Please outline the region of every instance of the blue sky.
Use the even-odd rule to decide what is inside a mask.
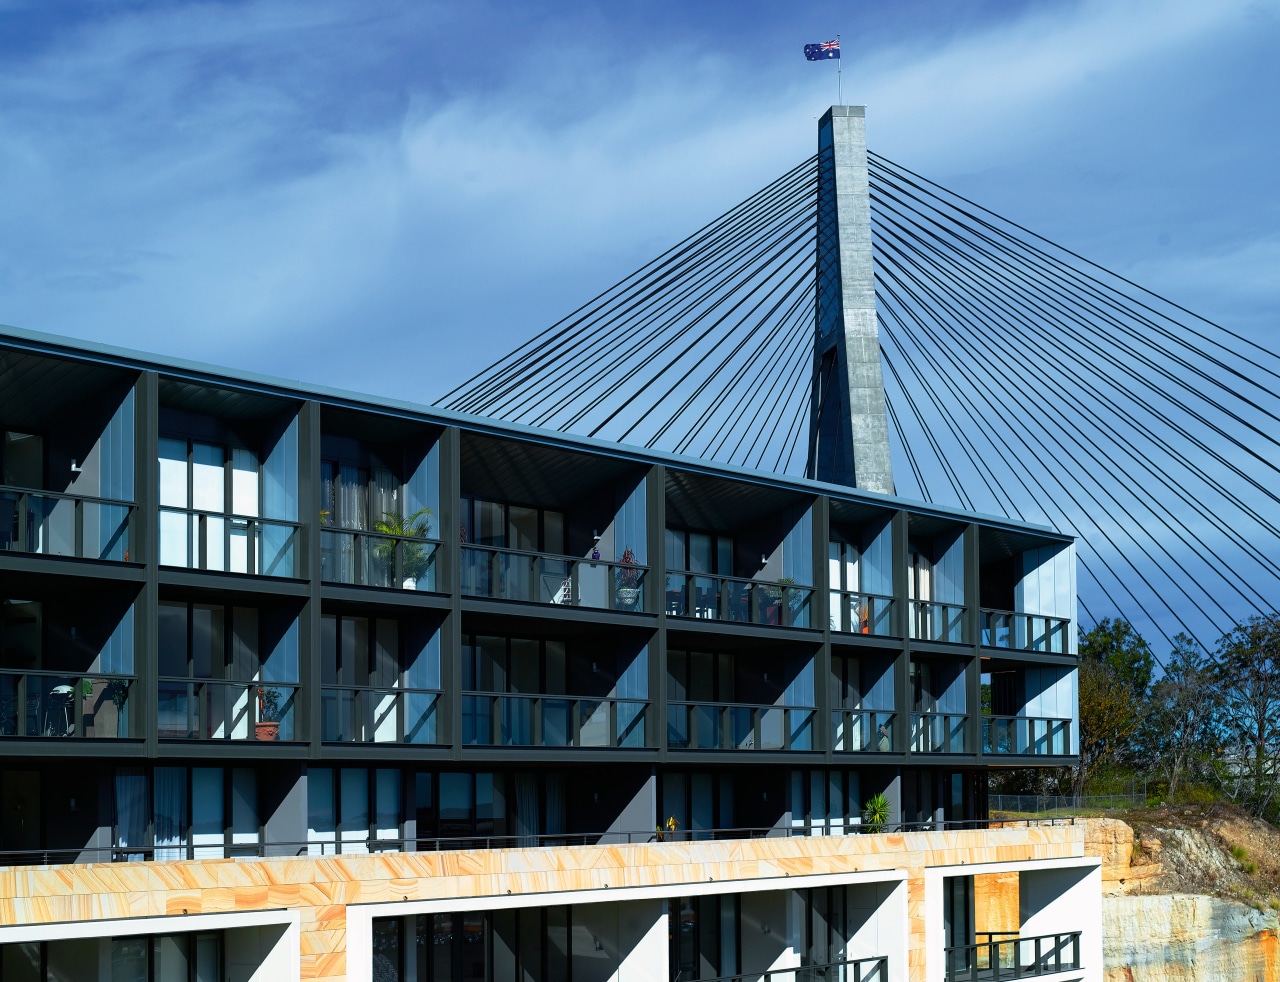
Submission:
[[[1268,339],[1280,297],[1280,207],[1273,189],[1280,129],[1280,2],[916,2],[363,3],[328,0],[195,3],[0,1],[0,323],[427,402],[814,151],[815,118],[836,96],[835,64],[804,62],[802,44],[842,34],[845,102],[867,103],[873,148],[1219,320]]]

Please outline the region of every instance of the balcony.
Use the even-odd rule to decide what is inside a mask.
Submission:
[[[389,689],[323,686],[321,695],[322,741],[340,743],[434,744],[438,742],[438,707],[443,694],[440,690],[395,688]]]
[[[462,694],[463,745],[577,748],[646,748],[648,704],[646,700],[537,694],[506,694],[471,692]]]
[[[440,542],[422,537],[389,535],[373,532],[323,528],[320,533],[321,547],[321,577],[323,582],[393,589],[432,591],[437,589],[436,561]]]
[[[981,642],[984,647],[1061,654],[1068,654],[1068,634],[1071,622],[1066,618],[988,609],[983,608],[981,612]]]
[[[844,591],[836,592],[831,593],[831,629],[842,633],[878,636],[896,636],[893,618],[894,598],[882,595]]]
[[[50,672],[20,672],[2,671],[0,675],[0,737],[39,738],[68,737],[106,739],[125,739],[131,736],[129,694],[136,681],[133,677],[109,677]]]
[[[1081,970],[1080,947],[1081,931],[1027,938],[1008,937],[1002,932],[977,932],[978,942],[972,945],[945,948],[946,982],[995,982],[999,980],[1027,978]]]
[[[1071,753],[1071,720],[1055,718],[992,716],[982,716],[982,737],[983,753],[993,755],[1040,755],[1065,756]]]
[[[245,682],[203,679],[160,678],[158,682],[158,736],[162,739],[194,740],[291,741],[295,739],[295,706],[300,689],[297,685],[251,681]]]
[[[813,723],[816,707],[723,703],[668,702],[667,746],[671,749],[695,750],[782,751],[805,751],[813,749]]]
[[[834,751],[853,752],[893,752],[893,725],[897,715],[893,712],[877,711],[837,710],[832,713],[832,747]]]
[[[957,715],[930,713],[913,713],[911,719],[911,752],[916,753],[960,754],[968,752],[966,732],[967,715]]]
[[[194,510],[161,507],[160,512],[160,563],[167,566],[274,577],[296,578],[300,575],[297,543],[301,527],[296,523]]]
[[[667,614],[674,616],[773,626],[807,628],[811,626],[810,611],[813,589],[782,582],[774,582],[692,573],[668,573],[666,584]]]
[[[644,580],[649,568],[640,565],[475,545],[462,545],[462,592],[465,596],[633,612],[644,612]]]
[[[964,642],[963,620],[966,609],[964,606],[930,601],[911,601],[911,639],[937,642],[956,643]]]
[[[130,560],[130,530],[135,508],[133,504],[112,500],[0,486],[0,551],[126,562]]]

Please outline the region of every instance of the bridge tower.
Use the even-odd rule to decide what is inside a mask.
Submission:
[[[832,106],[818,122],[819,176],[817,215],[816,321],[807,477],[881,493],[894,493],[875,299],[864,106]]]

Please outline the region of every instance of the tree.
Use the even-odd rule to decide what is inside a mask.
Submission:
[[[1152,708],[1149,745],[1166,777],[1169,797],[1173,796],[1192,768],[1211,749],[1213,724],[1220,716],[1221,703],[1215,677],[1215,666],[1205,654],[1198,642],[1183,633],[1174,638],[1174,644],[1163,676],[1152,687],[1150,704]]]
[[[1079,653],[1082,660],[1106,663],[1114,669],[1119,680],[1138,698],[1145,696],[1150,686],[1156,663],[1154,655],[1149,645],[1128,621],[1118,619],[1104,618],[1089,631],[1080,633]]]
[[[1215,724],[1224,743],[1215,758],[1214,773],[1223,792],[1258,815],[1270,812],[1277,790],[1277,775],[1280,770],[1280,614],[1268,616],[1255,616],[1224,635],[1218,645],[1214,675],[1222,701],[1222,718]]]
[[[1083,793],[1086,782],[1108,764],[1134,761],[1139,755],[1139,734],[1144,720],[1139,710],[1147,700],[1156,660],[1148,644],[1127,621],[1107,618],[1087,632],[1081,632],[1079,642],[1080,664],[1078,679],[1080,745],[1080,764],[1074,776],[1074,794]]]

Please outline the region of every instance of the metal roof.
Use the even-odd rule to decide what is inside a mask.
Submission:
[[[764,485],[777,489],[810,494],[821,494],[850,501],[903,509],[919,515],[954,521],[969,521],[1066,541],[1074,538],[1047,526],[961,510],[891,495],[883,495],[829,483],[753,470],[671,453],[468,414],[412,402],[317,385],[183,359],[163,357],[139,351],[0,325],[0,346],[71,358],[140,371],[154,371],[170,377],[208,384],[220,388],[298,400],[312,400],[333,405],[399,415],[439,425],[455,425],[475,432],[524,440],[625,460],[657,464]]]

